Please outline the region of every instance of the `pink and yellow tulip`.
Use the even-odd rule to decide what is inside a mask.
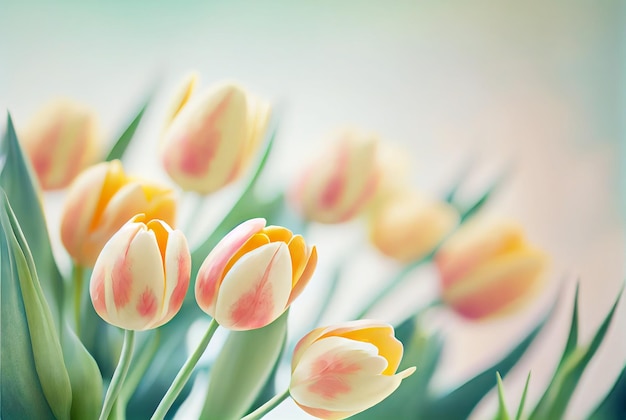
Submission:
[[[192,76],[176,96],[174,105],[166,118],[170,122],[164,131],[160,150],[162,162],[165,169],[172,179],[185,190],[205,194],[211,193],[238,179],[245,170],[257,150],[266,130],[270,113],[270,105],[248,93],[238,85],[233,83],[221,83],[197,98],[191,97],[196,78]]]
[[[92,275],[90,285],[90,293],[94,309],[107,322],[118,327],[131,330],[144,330],[158,327],[169,321],[180,309],[189,286],[191,259],[186,239],[181,231],[174,230],[163,221],[154,219],[150,220],[144,215],[137,215],[111,237],[98,257]]]
[[[30,123],[20,134],[20,139],[26,153],[29,157],[40,184],[43,190],[52,190],[66,188],[78,174],[84,169],[96,161],[99,147],[99,137],[97,119],[93,112],[81,104],[65,99],[60,99],[49,103],[36,114]]]
[[[195,287],[196,300],[203,311],[210,315],[221,325],[232,330],[249,330],[263,327],[277,319],[303,290],[314,272],[317,262],[317,252],[315,246],[309,248],[301,235],[295,235],[285,227],[267,226],[265,219],[251,219],[239,225],[223,238],[207,257],[199,270]]]
[[[372,208],[368,215],[369,236],[372,243],[381,253],[403,263],[415,261],[422,258],[432,251],[456,226],[459,220],[458,212],[451,206],[446,203],[426,198],[411,189],[406,188],[398,191],[377,202]]]
[[[351,416],[379,403],[396,390],[402,381],[416,371],[414,366],[397,373],[403,354],[403,344],[395,338],[393,327],[387,324],[366,320],[357,320],[329,327],[318,328],[310,332],[299,341],[294,351],[291,365],[292,375],[289,389],[292,399],[306,412],[320,419],[341,419]]]
[[[543,276],[547,263],[546,255],[528,244],[520,227],[511,223],[489,224],[473,222],[463,227],[443,244],[435,257],[435,261],[440,274],[442,297],[448,306],[465,318],[476,319],[497,315],[512,311],[530,300],[541,287]]]
[[[171,225],[175,223],[176,209],[173,189],[142,181],[125,175],[120,161],[105,162],[92,166],[79,175],[69,189],[61,222],[61,237],[63,244],[76,264],[88,267],[92,267],[104,245],[118,229],[119,229],[134,215],[142,213],[149,219],[160,219]]]
[[[308,220],[324,223],[338,223],[347,221],[358,215],[375,195],[381,173],[377,154],[378,148],[378,137],[353,130],[344,130],[336,134],[334,141],[324,152],[305,169],[292,187],[291,200],[300,213]]]

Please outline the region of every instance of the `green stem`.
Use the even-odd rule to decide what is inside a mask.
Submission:
[[[353,319],[363,319],[371,309],[383,299],[389,295],[405,279],[407,275],[417,267],[433,259],[435,250],[423,258],[407,265],[400,270],[396,275],[381,288],[367,304],[363,306],[361,310]]]
[[[251,413],[242,418],[241,420],[256,420],[261,418],[272,410],[289,397],[289,389],[286,389],[282,394],[278,394],[261,406],[259,407]]]
[[[106,420],[109,415],[126,376],[129,368],[134,346],[135,332],[132,330],[125,330],[124,339],[120,357],[116,368],[106,393],[102,409],[99,418],[101,420]]]
[[[82,265],[76,264],[73,269],[73,278],[74,300],[74,308],[75,330],[77,336],[80,336],[80,329],[82,298],[84,278],[84,269]]]
[[[212,319],[206,332],[195,351],[191,354],[177,375],[163,398],[151,418],[153,420],[157,419],[162,420],[165,416],[189,379],[195,366],[207,347],[211,339],[219,325],[215,319]]]

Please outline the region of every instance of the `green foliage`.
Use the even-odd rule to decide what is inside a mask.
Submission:
[[[212,366],[208,391],[200,419],[233,420],[241,418],[253,404],[272,373],[280,355],[286,339],[288,311],[271,324],[259,329],[247,331],[231,331],[215,362]]]
[[[497,372],[496,374],[497,378],[498,400],[499,404],[498,411],[495,417],[495,420],[510,420],[511,418],[506,407],[504,391],[504,388],[500,374]],[[525,385],[519,406],[516,415],[515,420],[521,420],[528,390],[530,378],[530,373],[528,374]]]
[[[611,390],[599,404],[590,416],[588,420],[605,420],[622,419],[626,418],[626,365],[622,370]]]
[[[128,126],[123,132],[120,137],[116,140],[111,149],[105,158],[105,161],[111,161],[117,159],[121,160],[124,154],[131,142],[147,108],[148,108],[152,98],[152,94],[150,94],[146,100],[145,100],[137,113]]]

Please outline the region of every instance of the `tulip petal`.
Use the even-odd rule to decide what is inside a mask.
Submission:
[[[302,292],[308,283],[312,276],[315,270],[317,263],[317,251],[315,246],[313,246],[305,267],[304,270],[293,287],[292,291],[289,298],[288,305],[290,305]]]
[[[382,357],[377,355],[377,349],[373,344],[356,341],[341,337],[329,337],[318,340],[310,346],[293,373],[290,388],[291,395],[295,401],[305,406],[322,408],[326,410],[347,412],[364,410],[378,403],[391,394],[401,384],[402,375],[381,375],[387,366],[387,361]]]
[[[187,292],[190,280],[191,264],[191,258],[186,238],[182,232],[178,230],[174,230],[169,233],[165,255],[165,294],[163,300],[164,304],[158,323],[152,326],[153,328],[161,325],[167,322],[180,310]]]
[[[311,331],[301,338],[295,346],[291,362],[291,369],[293,373],[293,371],[299,362],[301,358],[306,351],[308,347],[320,337],[326,333],[330,329],[327,327],[319,327]]]
[[[197,302],[202,310],[213,316],[215,312],[216,292],[222,281],[225,267],[231,258],[246,241],[256,233],[262,230],[266,223],[265,219],[258,218],[246,221],[237,226],[222,239],[209,254],[201,266],[198,273],[195,286],[195,294]]]
[[[269,324],[284,312],[291,290],[291,261],[286,243],[277,242],[265,245],[244,255],[225,276],[217,297],[215,318],[224,327],[235,330],[245,330],[259,328]]]
[[[111,276],[114,291],[116,282],[125,282],[119,285],[128,292],[128,300],[117,300],[121,305],[115,305],[117,322],[115,325],[120,325],[127,329],[142,330],[149,328],[162,309],[165,286],[165,278],[161,256],[154,232],[146,229],[144,224],[142,229],[134,237],[126,254],[118,255],[118,259],[112,269]]]

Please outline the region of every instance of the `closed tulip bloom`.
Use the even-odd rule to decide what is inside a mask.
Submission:
[[[429,199],[410,189],[403,189],[375,204],[368,216],[369,235],[372,243],[381,253],[398,261],[406,263],[421,259],[434,250],[437,245],[455,228],[459,220],[458,212],[451,206],[444,202]]]
[[[509,312],[517,308],[529,300],[543,285],[543,275],[548,261],[543,252],[531,246],[526,240],[520,227],[510,223],[496,223],[475,222],[464,226],[444,243],[437,253],[435,260],[439,273],[443,300],[455,311],[466,318],[477,319]]]
[[[287,228],[276,226],[266,226],[265,219],[251,219],[239,225],[221,240],[207,257],[199,270],[195,287],[196,300],[203,311],[210,315],[221,325],[232,330],[249,330],[263,327],[277,319],[303,290],[314,272],[317,262],[317,252],[315,246],[309,248],[301,235],[294,235]]]
[[[67,251],[77,264],[91,268],[104,245],[130,218],[142,212],[149,219],[160,219],[172,226],[175,220],[176,206],[172,189],[127,176],[124,172],[120,161],[116,161],[105,162],[92,166],[79,175],[68,191],[61,222],[61,239]]]
[[[320,419],[343,419],[374,406],[386,398],[397,389],[401,382],[415,371],[415,366],[396,373],[403,355],[403,344],[395,338],[393,327],[387,324],[366,320],[357,320],[329,327],[317,328],[302,338],[295,348],[291,364],[290,396],[306,412]]]
[[[377,152],[378,148],[378,140],[375,136],[358,132],[354,130],[344,130],[336,134],[335,140],[321,155],[307,166],[295,183],[291,192],[291,199],[297,209],[306,219],[323,223],[338,223],[347,221],[358,215],[365,207],[376,192],[380,175]]]
[[[172,179],[185,190],[205,194],[211,193],[238,179],[247,167],[255,153],[266,130],[270,112],[269,104],[249,94],[235,83],[222,83],[197,98],[190,97],[195,81],[193,76],[186,86],[177,96],[173,110],[167,118],[173,118],[163,135],[160,151],[164,168]]]
[[[144,330],[158,327],[169,321],[180,310],[189,285],[191,258],[186,239],[181,231],[172,229],[165,221],[154,219],[150,220],[144,215],[137,215],[112,236],[102,250],[96,262],[90,282],[90,293],[94,309],[107,322],[118,327],[131,330]]]
[[[78,174],[97,160],[99,136],[96,116],[91,110],[80,104],[66,99],[59,99],[48,104],[35,115],[30,123],[20,134],[20,139],[26,153],[29,157],[40,184],[43,190],[52,190],[66,188]]]

